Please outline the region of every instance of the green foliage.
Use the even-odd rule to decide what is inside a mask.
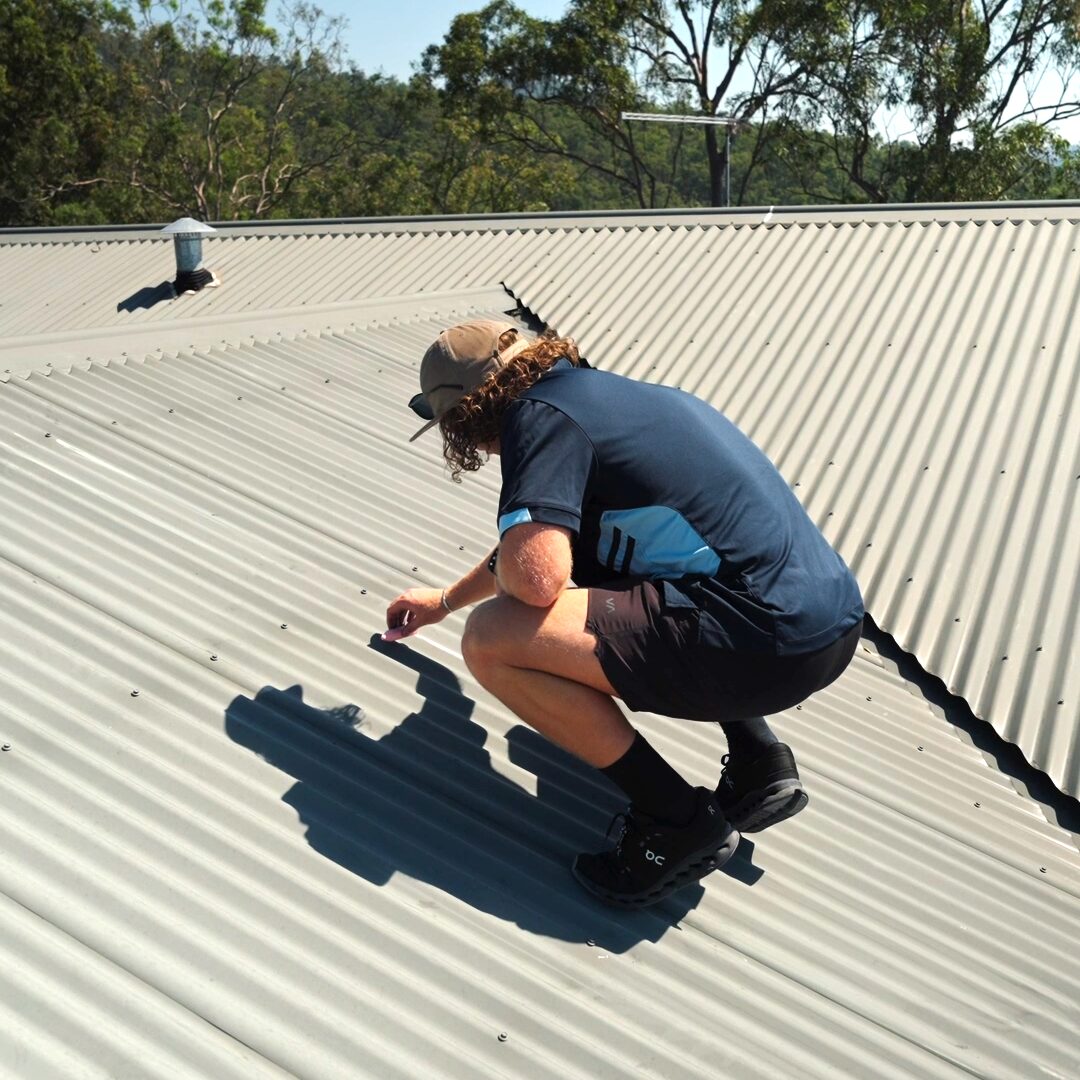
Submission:
[[[1040,163],[1054,150],[1053,122],[1077,114],[1077,100],[1035,102],[1032,95],[1040,76],[1057,73],[1067,82],[1078,63],[1076,0],[1003,0],[990,6],[965,0],[920,0],[914,3],[876,0],[850,6],[857,12],[846,52],[837,53],[818,74],[818,91],[800,112],[804,127],[816,133],[828,125],[835,134],[831,148],[843,170],[867,198],[876,201],[946,201],[1003,198],[1043,171]],[[875,122],[882,114],[906,116],[913,129],[903,142],[883,141]]]
[[[824,57],[844,25],[837,5],[794,0],[684,2],[573,0],[562,19],[547,21],[531,18],[507,0],[495,0],[480,11],[456,17],[442,44],[428,49],[423,66],[430,77],[441,80],[449,107],[478,117],[487,136],[513,140],[532,153],[566,157],[607,180],[641,207],[662,206],[681,200],[675,183],[681,157],[696,145],[703,148],[709,186],[705,201],[717,205],[727,200],[728,146],[714,125],[675,130],[621,120],[622,112],[663,111],[764,123],[772,110],[808,90],[811,71]],[[563,140],[568,113],[600,153],[578,154]]]
[[[124,34],[126,22],[106,5],[92,0],[0,0],[0,224],[77,219],[91,189],[99,185],[118,134],[118,117],[135,92],[130,69],[123,64],[108,65],[102,57],[104,33]]]
[[[263,0],[134,0],[119,9],[101,0],[0,0],[0,225],[68,224],[201,218],[374,216],[713,205],[729,196],[735,204],[1075,197],[1080,190],[1080,156],[1053,134],[1050,120],[1080,111],[1080,103],[1033,105],[1022,89],[1044,69],[1067,74],[1078,60],[1076,0],[1007,0],[990,7],[963,0],[845,0],[571,1],[562,19],[537,20],[506,0],[457,16],[411,81],[366,75],[342,63],[339,23],[299,0],[272,26]],[[623,111],[734,116],[740,123],[729,150],[722,128],[622,121]],[[884,136],[882,118],[904,118],[911,132],[899,140]]]

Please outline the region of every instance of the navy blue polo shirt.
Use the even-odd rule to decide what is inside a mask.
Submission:
[[[863,618],[862,598],[854,577],[805,512],[795,495],[763,452],[719,411],[691,394],[597,370],[575,367],[562,360],[508,408],[501,428],[502,487],[499,510],[499,535],[520,523],[539,522],[567,527],[573,535],[573,580],[584,588],[627,578],[659,580],[666,605],[702,609],[700,638],[730,649],[791,654],[811,652],[832,643]]]

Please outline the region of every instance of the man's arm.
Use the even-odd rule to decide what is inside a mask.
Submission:
[[[512,527],[504,534],[500,543],[496,574],[500,591],[532,606],[548,607],[569,587],[572,568],[571,531],[561,526],[539,523],[523,523]]]
[[[496,580],[489,568],[490,556],[486,557],[458,581],[445,590],[417,588],[411,589],[395,598],[388,607],[386,616],[388,629],[383,636],[384,641],[395,641],[411,635],[423,626],[438,623],[450,613],[496,594]]]

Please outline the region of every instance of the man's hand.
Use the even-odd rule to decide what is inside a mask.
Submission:
[[[443,591],[438,589],[415,588],[407,591],[396,598],[389,605],[386,613],[388,630],[382,635],[382,641],[393,642],[412,635],[425,625],[432,625],[441,621],[447,616],[448,612],[442,603]]]

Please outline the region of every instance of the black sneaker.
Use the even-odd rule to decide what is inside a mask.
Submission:
[[[731,762],[731,754],[725,754],[722,759],[724,767],[716,792],[716,800],[734,827],[743,832],[757,832],[795,815],[807,805],[808,797],[801,783],[793,754],[787,744],[775,743],[751,763]]]
[[[613,849],[600,853],[578,855],[572,867],[573,875],[585,889],[606,903],[623,907],[642,907],[654,904],[675,891],[695,882],[723,864],[734,854],[739,842],[739,833],[732,828],[717,805],[713,793],[704,788],[696,788],[696,814],[687,825],[679,827],[663,824],[632,808],[612,820],[622,822],[622,831]]]

